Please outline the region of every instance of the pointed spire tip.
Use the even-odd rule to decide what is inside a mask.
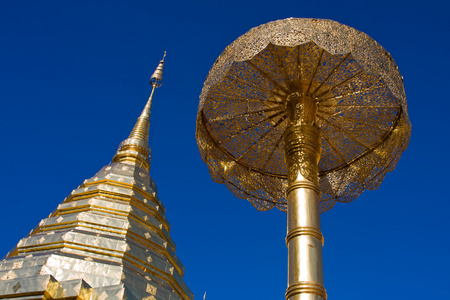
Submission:
[[[166,51],[164,51],[163,59],[160,62],[152,76],[151,75],[150,84],[151,84],[153,88],[157,88],[161,86],[163,81],[163,72],[164,60],[166,55]]]

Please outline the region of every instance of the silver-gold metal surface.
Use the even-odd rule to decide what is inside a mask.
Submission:
[[[314,100],[317,106],[315,121],[320,130],[321,144],[321,158],[318,165],[319,186],[321,191],[320,212],[326,212],[338,202],[351,202],[366,189],[377,189],[387,172],[393,170],[401,154],[407,147],[410,135],[410,124],[402,78],[395,63],[388,52],[366,34],[331,20],[303,19],[291,18],[272,22],[251,29],[226,48],[213,65],[206,80],[201,94],[197,117],[196,137],[202,158],[207,164],[213,180],[224,184],[239,198],[247,199],[259,210],[267,210],[276,207],[286,212],[287,169],[284,157],[284,136],[288,127],[287,102],[289,96],[306,96]]]
[[[151,103],[155,88],[161,85],[164,61],[161,61],[151,79],[153,89],[150,97],[128,138],[119,147],[112,163],[104,167],[91,178],[87,179],[77,188],[46,218],[41,221],[0,263],[0,299],[58,299],[113,300],[136,299],[153,300],[158,299],[189,300],[195,298],[183,279],[184,267],[175,253],[175,244],[170,235],[170,225],[165,216],[165,209],[158,196],[156,186],[149,174],[149,156],[148,137]]]

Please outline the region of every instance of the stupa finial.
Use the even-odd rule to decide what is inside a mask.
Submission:
[[[112,161],[113,162],[120,162],[132,164],[137,164],[144,167],[148,172],[150,168],[151,150],[148,144],[151,109],[152,102],[155,89],[161,86],[163,81],[163,73],[164,59],[166,55],[165,51],[163,58],[159,63],[150,80],[152,90],[148,100],[142,112],[128,138],[121,143]]]
[[[150,83],[154,88],[159,87],[162,85],[163,77],[163,72],[164,60],[166,55],[166,51],[165,50],[163,57],[155,71],[152,75],[150,81]]]

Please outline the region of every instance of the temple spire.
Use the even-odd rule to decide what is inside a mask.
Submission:
[[[112,161],[113,162],[119,162],[133,164],[137,164],[144,167],[148,172],[150,168],[151,150],[148,144],[151,109],[152,102],[155,89],[161,86],[163,81],[163,69],[166,52],[164,52],[164,56],[157,67],[150,80],[150,85],[152,86],[152,90],[148,100],[142,112],[128,138],[121,143]]]

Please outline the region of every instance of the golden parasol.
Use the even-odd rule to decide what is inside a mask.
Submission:
[[[200,152],[214,181],[225,184],[237,197],[247,199],[259,210],[267,210],[275,207],[288,212],[288,224],[289,268],[293,270],[303,261],[316,271],[290,271],[287,299],[295,299],[304,293],[326,298],[321,267],[321,248],[315,255],[301,258],[303,252],[308,251],[307,244],[322,242],[319,211],[324,213],[338,202],[351,202],[366,189],[377,189],[387,172],[393,171],[402,152],[406,149],[410,135],[410,125],[402,78],[395,63],[388,52],[364,33],[331,20],[299,19],[292,18],[268,23],[251,29],[226,48],[212,67],[202,89],[198,111],[196,136]],[[306,236],[312,240],[301,242]]]

